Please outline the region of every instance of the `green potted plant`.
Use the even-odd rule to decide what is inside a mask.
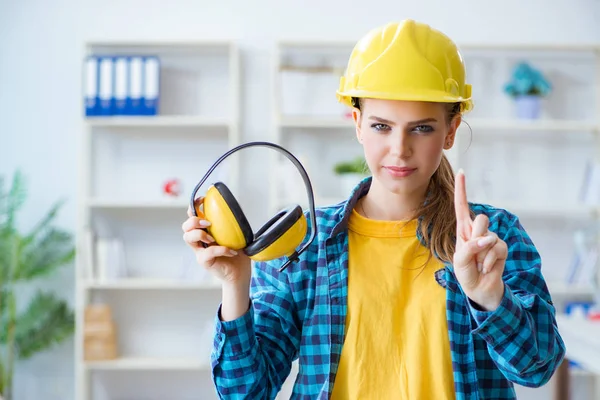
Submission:
[[[505,85],[504,89],[505,93],[514,98],[516,106],[517,117],[523,119],[538,119],[541,109],[541,98],[547,96],[551,90],[551,86],[542,73],[525,62],[521,62],[514,67],[512,79]]]
[[[46,212],[30,231],[23,233],[19,230],[16,215],[26,201],[26,190],[22,174],[18,170],[13,177],[11,187],[6,190],[4,178],[0,175],[0,399],[13,400],[13,380],[15,361],[27,359],[37,353],[48,349],[72,335],[75,324],[74,314],[67,303],[50,291],[38,290],[24,307],[19,305],[18,287],[36,279],[47,277],[74,259],[75,252],[72,235],[52,225],[62,203],[58,202]]]
[[[334,169],[335,174],[340,177],[340,182],[342,193],[348,194],[354,189],[358,182],[368,175],[368,167],[365,160],[361,155],[351,160],[339,162],[340,163],[335,164]]]

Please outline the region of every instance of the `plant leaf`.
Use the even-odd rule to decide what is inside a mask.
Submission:
[[[17,212],[25,202],[27,193],[25,186],[25,180],[21,172],[22,171],[17,170],[14,174],[12,184],[10,190],[8,194],[6,208],[6,225],[10,228],[14,228],[15,224],[15,216]]]
[[[68,304],[51,293],[39,291],[30,303],[28,308],[21,314],[17,318],[15,342],[17,355],[20,359],[26,359],[37,353],[45,350],[61,342],[68,337],[74,332],[75,324],[75,317],[73,312],[69,308]]]
[[[36,225],[31,231],[28,235],[23,238],[24,245],[26,246],[35,241],[39,236],[47,227],[51,225],[57,215],[59,210],[64,203],[64,199],[55,203],[50,209],[47,213]]]
[[[5,186],[5,180],[4,176],[0,176],[0,216],[5,215],[6,211],[6,204],[7,194],[5,193],[5,189],[4,184]],[[2,221],[1,216],[0,219],[0,223],[2,223]]]
[[[48,275],[60,267],[72,261],[75,255],[75,249],[72,243],[72,235],[65,231],[55,228],[46,228],[37,242],[31,242],[25,247],[21,249],[21,256],[19,260],[19,264],[14,276],[14,280],[30,280],[39,277]]]
[[[2,283],[8,280],[13,251],[12,248],[13,244],[12,235],[6,230],[0,230],[0,288],[2,285]]]
[[[0,326],[4,327],[5,325],[3,319],[6,313],[7,308],[8,290],[7,288],[0,287]]]
[[[0,230],[0,285],[5,285],[12,280],[11,278],[17,268],[18,261],[19,241],[18,235],[11,230],[6,229],[4,230]]]

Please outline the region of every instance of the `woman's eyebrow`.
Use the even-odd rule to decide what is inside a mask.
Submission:
[[[422,124],[432,122],[438,122],[437,119],[433,118],[426,118],[424,119],[418,120],[407,123],[410,124]]]
[[[385,119],[380,117],[374,116],[370,116],[369,119],[374,120],[378,122],[390,125],[395,125],[395,123],[393,121]]]
[[[426,119],[422,119],[408,122],[407,125],[415,125],[433,122],[438,122],[437,119],[433,118],[424,118]],[[369,119],[382,123],[389,125],[395,125],[395,122],[380,117],[374,116],[370,116]]]

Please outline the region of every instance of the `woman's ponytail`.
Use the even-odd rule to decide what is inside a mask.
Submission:
[[[425,202],[416,214],[420,218],[419,231],[425,245],[433,255],[443,262],[452,262],[455,250],[456,236],[456,219],[454,201],[454,193],[455,179],[452,167],[445,155],[443,155],[439,166],[430,181]],[[461,112],[461,103],[448,105],[448,125]]]
[[[419,229],[424,243],[429,249],[432,255],[445,262],[452,262],[455,249],[456,221],[454,202],[454,174],[450,163],[444,154],[439,166],[432,177],[429,184],[428,193],[426,201],[417,213],[420,217]]]

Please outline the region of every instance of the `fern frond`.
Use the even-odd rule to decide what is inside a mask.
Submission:
[[[6,326],[4,321],[3,319],[6,314],[7,316],[7,307],[8,293],[8,289],[6,288],[0,287],[0,327],[2,327]],[[2,333],[3,329],[1,330],[0,331],[0,336]],[[0,343],[2,343],[1,339]]]
[[[25,185],[25,179],[21,171],[18,170],[14,173],[11,187],[8,194],[5,217],[6,215],[6,225],[11,228],[15,226],[15,217],[17,212],[22,206],[25,202],[27,194],[27,191]]]
[[[12,260],[13,248],[12,250],[13,244],[12,235],[9,235],[7,231],[0,230],[0,286],[2,286],[3,282],[7,282],[10,276]]]
[[[75,255],[75,249],[72,243],[72,235],[65,231],[54,228],[49,228],[44,233],[42,237],[37,241],[21,249],[21,253],[17,270],[14,275],[14,280],[29,280],[48,275],[60,267],[72,261]]]
[[[6,192],[5,191],[5,180],[4,176],[0,176],[0,225],[3,224],[3,217],[6,213],[7,206],[6,205],[7,201],[6,201],[8,196]]]
[[[23,244],[25,247],[33,242],[42,234],[43,234],[47,227],[51,226],[58,213],[58,212],[64,203],[64,201],[62,200],[55,203],[41,220],[31,229],[30,233],[26,235],[23,239]]]
[[[5,230],[0,232],[0,283],[5,284],[11,282],[15,272],[18,267],[19,253],[19,237],[16,233]]]
[[[26,359],[37,353],[50,348],[54,345],[59,343],[74,333],[75,323],[75,318],[67,303],[50,293],[38,291],[26,310],[17,317],[15,340],[16,354],[21,359]]]

